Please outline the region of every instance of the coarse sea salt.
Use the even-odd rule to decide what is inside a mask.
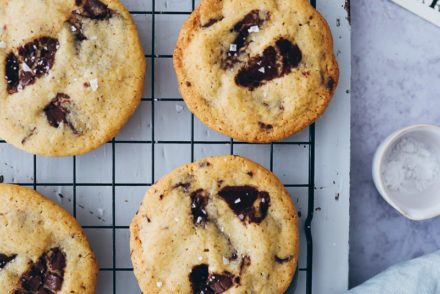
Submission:
[[[388,190],[395,192],[420,193],[427,190],[440,181],[440,159],[436,152],[435,147],[419,140],[411,136],[407,136],[398,140],[384,158],[381,170],[383,182]]]
[[[6,43],[2,41],[0,41],[0,48],[4,49],[5,47],[6,49]]]
[[[92,89],[94,92],[97,91],[98,87],[98,79],[96,78],[91,80],[90,81],[90,85]]]
[[[259,27],[257,26],[251,26],[248,30],[249,33],[258,32],[259,32]]]

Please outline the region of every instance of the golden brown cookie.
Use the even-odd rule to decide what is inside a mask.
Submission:
[[[236,156],[222,156],[208,158],[179,168],[162,178],[148,190],[138,211],[130,226],[131,234],[130,245],[135,274],[143,293],[193,293],[197,294],[232,293],[252,293],[279,294],[284,293],[291,281],[297,265],[298,251],[298,227],[296,211],[288,193],[276,176],[261,166],[247,159]]]
[[[144,85],[145,59],[135,25],[129,13],[118,0],[0,0],[0,137],[19,148],[35,154],[53,156],[62,156],[83,154],[96,148],[113,138],[126,122],[139,104]]]
[[[90,247],[87,239],[77,221],[61,207],[32,189],[6,184],[0,184],[0,293],[8,294],[95,294],[98,270],[95,256]]]
[[[219,132],[239,140],[251,142],[269,142],[283,139],[303,129],[312,123],[324,112],[332,97],[337,86],[339,74],[338,66],[333,51],[333,42],[331,32],[324,18],[305,0],[203,0],[185,23],[180,33],[174,54],[174,64],[178,79],[180,91],[190,110],[207,126]]]

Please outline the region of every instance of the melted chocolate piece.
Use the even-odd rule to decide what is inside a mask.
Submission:
[[[233,282],[234,277],[231,273],[226,272],[222,274],[218,274],[214,273],[210,274],[208,265],[204,264],[200,264],[202,265],[194,266],[189,276],[189,278],[193,290],[193,294],[213,294],[222,293],[226,291],[233,286]]]
[[[48,252],[47,257],[48,265],[54,270],[59,271],[63,270],[66,265],[65,261],[65,257],[61,250],[58,248],[53,248]]]
[[[51,272],[47,272],[45,276],[45,283],[49,289],[57,291],[61,290],[63,279],[56,274]]]
[[[222,20],[223,20],[224,17],[219,17],[221,18],[214,18],[209,20],[206,24],[200,26],[204,27],[202,28],[207,28]]]
[[[112,10],[108,8],[108,6],[100,1],[98,0],[86,0],[85,5],[84,3],[85,16],[91,18],[91,19],[102,20],[110,18],[112,14]]]
[[[280,258],[277,256],[275,256],[275,261],[280,264],[290,261],[293,257],[294,256],[290,256],[285,258]]]
[[[267,131],[269,131],[273,129],[273,126],[271,124],[267,124],[260,122],[258,122],[259,127]]]
[[[222,293],[228,290],[228,289],[232,287],[233,283],[232,277],[228,272],[227,275],[222,275],[214,274],[210,276],[208,283],[209,287],[215,292],[213,293]]]
[[[263,191],[263,192],[258,191],[257,189],[251,186],[227,186],[219,191],[219,195],[223,200],[227,202],[230,208],[231,208],[241,221],[245,222],[247,217],[249,223],[261,223],[267,215],[268,208],[270,204],[270,197],[268,193]],[[258,198],[259,200],[259,207],[258,212],[254,204]]]
[[[6,58],[6,73],[5,78],[8,84],[7,88],[9,95],[23,90],[27,86],[32,84],[39,78],[48,73],[53,66],[55,61],[55,56],[59,46],[58,40],[50,37],[41,37],[18,48],[18,57],[11,51]]]
[[[19,294],[55,294],[52,292],[61,290],[64,276],[64,269],[66,265],[64,253],[58,248],[52,248],[41,256],[36,263],[31,264],[30,269],[23,274],[20,279],[21,281],[21,289],[16,289],[10,293]]]
[[[8,256],[4,254],[0,254],[0,270],[6,266],[7,264],[15,259],[17,255],[15,254],[14,254],[10,256]]]
[[[293,67],[297,67],[302,59],[302,53],[298,46],[293,44],[288,39],[281,38],[276,41],[276,46],[269,46],[264,50],[262,55],[253,57],[248,61],[247,65],[240,70],[235,78],[236,85],[248,87],[251,91],[267,82],[290,73]]]
[[[270,17],[268,12],[260,12],[260,10],[251,10],[242,20],[235,24],[231,32],[239,33],[228,49],[225,67],[228,68],[232,67],[238,60],[238,56],[242,54],[245,50],[248,43],[248,38],[251,32],[250,31],[251,27],[255,27],[256,26],[260,27],[265,21],[269,20]]]
[[[200,189],[191,193],[190,198],[191,196],[191,211],[193,215],[193,223],[197,225],[207,221],[208,216],[206,210],[205,210],[208,203],[208,196],[206,191],[202,189]]]
[[[18,59],[15,55],[15,54],[11,52],[6,58],[5,67],[5,79],[7,82],[7,90],[9,94],[12,94],[17,92],[17,88],[19,84],[19,63]]]
[[[62,93],[58,93],[56,97],[44,108],[44,111],[47,117],[48,121],[50,125],[56,128],[58,128],[61,122],[68,124],[67,118],[66,116],[71,112],[66,108],[67,104],[70,104],[70,97],[67,95]]]

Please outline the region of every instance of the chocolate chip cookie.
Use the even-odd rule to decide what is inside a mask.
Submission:
[[[131,234],[130,245],[135,274],[143,293],[193,293],[197,294],[232,293],[252,293],[279,294],[284,293],[291,281],[297,265],[298,249],[298,227],[296,211],[289,195],[280,181],[270,171],[247,159],[235,156],[219,156],[205,159],[179,168],[162,178],[148,190],[138,212],[130,225]]]
[[[94,294],[95,290],[98,270],[95,257],[81,228],[74,218],[58,205],[33,190],[18,186],[0,183],[0,293],[6,294]]]
[[[83,154],[96,148],[113,138],[131,116],[138,105],[143,91],[145,71],[145,59],[135,25],[129,13],[118,0],[0,0],[0,137],[19,148],[35,154],[51,156],[62,156]]]
[[[300,131],[311,124],[324,112],[332,97],[338,84],[339,70],[333,51],[333,39],[328,25],[323,17],[309,4],[308,0],[247,0],[203,0],[185,23],[180,33],[174,54],[174,64],[178,79],[180,91],[190,110],[207,126],[219,132],[239,140],[251,142],[269,142],[280,140]]]

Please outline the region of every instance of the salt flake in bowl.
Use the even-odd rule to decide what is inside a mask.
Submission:
[[[440,215],[440,127],[432,125],[415,125],[396,132],[392,134],[381,144],[376,152],[373,162],[373,176],[374,182],[379,192],[388,203],[405,216],[414,220],[421,220],[431,218]]]

